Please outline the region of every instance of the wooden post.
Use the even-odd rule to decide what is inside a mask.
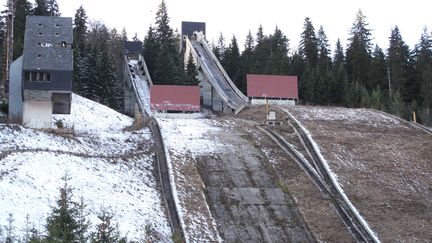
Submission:
[[[413,111],[413,122],[416,123],[417,123],[416,120],[416,113],[417,112]]]
[[[269,107],[268,100],[265,96],[266,104],[266,116],[267,116],[269,112]]]

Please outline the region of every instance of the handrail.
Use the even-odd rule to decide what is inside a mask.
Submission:
[[[205,40],[204,39],[199,42],[203,44],[203,45],[206,50],[211,56],[219,69],[222,73],[224,77],[228,84],[232,89],[245,103],[249,102],[249,100],[237,87],[233,82],[214,54],[212,50],[210,48]]]
[[[199,55],[195,48],[195,47],[189,39],[190,38],[186,38],[186,43],[190,48],[192,52],[195,56],[199,63],[202,68],[201,68],[207,77],[210,79],[213,75],[210,74],[209,68],[208,66],[204,64],[203,60],[201,58],[200,53]],[[216,89],[218,93],[221,97],[226,103],[229,103],[229,100],[225,93],[224,93],[222,89],[217,83],[218,82],[213,82],[215,83],[212,83],[214,88]]]
[[[214,54],[210,49],[204,39],[200,41],[196,41],[194,44],[188,37],[185,37],[186,43],[195,57],[205,76],[207,76],[211,83],[213,87],[217,92],[224,102],[230,107],[237,113],[241,111],[248,103],[248,99],[235,85],[229,77],[217,59]],[[231,96],[228,95],[222,86],[226,86],[227,90],[233,91]]]
[[[137,103],[139,107],[140,111],[141,109],[142,114],[146,114],[150,116],[146,111],[143,104],[142,105],[142,100],[139,93],[134,79],[130,70],[129,64],[129,60],[128,60],[127,56],[124,57],[125,61],[125,68],[128,75],[127,76],[129,79],[133,87],[134,92],[137,99]]]

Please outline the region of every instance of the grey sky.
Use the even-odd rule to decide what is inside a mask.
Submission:
[[[290,48],[297,48],[305,17],[310,17],[316,30],[322,24],[328,37],[333,51],[336,40],[340,37],[345,49],[349,31],[354,21],[357,12],[360,8],[366,16],[374,38],[374,43],[378,43],[382,48],[387,49],[391,28],[398,24],[404,41],[412,48],[417,43],[425,25],[431,32],[432,26],[432,17],[431,13],[432,1],[422,0],[401,1],[397,0],[364,0],[360,1],[326,0],[303,0],[297,1],[275,0],[166,0],[172,28],[180,30],[181,21],[203,21],[207,23],[207,40],[216,42],[221,31],[228,43],[234,33],[242,46],[249,29],[255,34],[259,25],[262,24],[266,34],[273,32],[276,25],[285,33],[290,40]],[[114,27],[120,30],[125,26],[130,38],[137,32],[139,39],[143,38],[149,26],[154,23],[155,15],[161,0],[126,0],[122,1],[102,0],[58,0],[62,16],[73,16],[77,8],[82,4],[91,20],[101,20],[110,27]]]

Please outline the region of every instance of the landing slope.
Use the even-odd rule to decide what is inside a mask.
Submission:
[[[43,227],[46,218],[59,194],[59,189],[63,184],[61,178],[67,173],[71,178],[69,184],[73,187],[74,200],[78,201],[81,196],[87,205],[88,218],[91,222],[93,231],[98,222],[97,215],[102,206],[115,214],[113,220],[118,223],[122,235],[127,235],[128,239],[140,241],[146,237],[144,231],[146,225],[150,226],[159,239],[169,239],[171,232],[161,203],[159,190],[153,172],[153,141],[148,128],[129,132],[122,129],[132,124],[132,119],[101,105],[76,95],[73,95],[72,114],[68,116],[56,116],[54,120],[62,120],[64,124],[74,125],[77,135],[73,138],[67,138],[25,128],[21,126],[0,124],[0,224],[5,227],[8,213],[13,213],[18,235],[22,235],[21,229],[25,226],[25,216],[29,214],[30,222]]]
[[[270,161],[257,142],[256,128],[241,121],[223,118],[184,120],[161,119],[161,125],[167,148],[167,153],[171,163],[172,177],[176,187],[180,211],[186,225],[186,237],[192,241],[218,241],[223,240],[230,242],[314,242],[315,240],[297,207],[295,199],[278,180]]]
[[[312,137],[317,143],[324,157],[328,162],[332,171],[338,176],[338,180],[352,202],[377,233],[379,238],[384,242],[409,242],[416,241],[425,242],[432,239],[432,136],[401,121],[372,110],[322,107],[286,107],[303,125],[311,133]]]

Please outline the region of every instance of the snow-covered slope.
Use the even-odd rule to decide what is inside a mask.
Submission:
[[[88,218],[92,223],[92,231],[98,222],[97,214],[103,206],[115,214],[114,221],[118,223],[122,235],[127,235],[128,239],[142,241],[145,237],[145,226],[150,225],[162,239],[169,239],[171,232],[161,203],[159,191],[153,173],[153,153],[151,149],[153,142],[148,129],[128,132],[123,129],[132,124],[132,119],[101,105],[74,94],[71,115],[56,115],[53,120],[62,120],[65,124],[74,126],[77,136],[71,139],[25,128],[17,125],[9,126],[0,123],[0,226],[7,226],[7,214],[13,213],[17,234],[22,235],[21,229],[25,226],[26,217],[28,213],[31,222],[37,227],[43,228],[45,220],[56,200],[63,182],[61,178],[67,173],[70,178],[69,184],[73,187],[74,200],[78,201],[81,196],[87,205]]]
[[[162,134],[167,151],[167,158],[170,171],[170,180],[174,182],[172,189],[185,236],[187,242],[220,242],[221,240],[215,220],[210,211],[203,189],[205,186],[196,165],[197,161],[197,157],[213,154],[216,150],[222,150],[226,145],[220,143],[215,139],[209,138],[210,134],[220,131],[211,120],[203,119],[159,119]]]

